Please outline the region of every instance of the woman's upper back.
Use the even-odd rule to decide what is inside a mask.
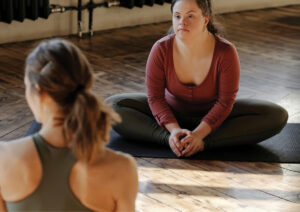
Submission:
[[[43,141],[40,136],[35,136],[35,145],[31,137],[29,137],[15,141],[0,144],[0,185],[2,197],[7,203],[7,209],[12,211],[21,210],[80,210],[115,211],[120,209],[132,211],[132,202],[134,202],[136,195],[137,185],[136,166],[132,158],[105,149],[103,157],[93,164],[89,164],[82,162],[78,162],[71,152],[69,148],[56,148]]]

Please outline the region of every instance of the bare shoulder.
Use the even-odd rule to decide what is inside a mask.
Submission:
[[[103,188],[98,190],[100,193],[102,189],[103,190],[112,191],[112,196],[118,196],[119,194],[132,189],[136,190],[138,182],[137,166],[135,160],[132,156],[120,152],[116,152],[106,148],[103,153],[101,158],[97,161],[92,164],[78,163],[77,166],[78,173],[84,173],[87,171],[90,178],[90,184],[93,185],[93,189],[96,187]],[[134,191],[130,193],[136,193]],[[105,183],[103,186],[103,181]]]
[[[133,169],[136,170],[136,162],[134,158],[128,154],[123,153],[110,150],[111,149],[106,149],[105,152],[105,161],[111,165],[115,166],[116,169],[117,167],[119,171],[125,171],[127,172]]]
[[[26,137],[10,141],[1,141],[0,144],[0,157],[1,161],[4,161],[11,160],[11,158],[17,158],[22,155],[33,145],[32,138],[32,137],[28,136],[30,137]]]
[[[32,161],[33,157],[37,154],[34,154],[33,149],[34,151],[34,145],[31,137],[27,137],[23,138],[10,141],[4,142],[0,142],[0,180],[2,183],[4,179],[12,179],[16,171],[24,170],[27,167],[23,165],[27,164],[27,162]]]
[[[138,176],[137,167],[135,159],[131,156],[127,154],[116,152],[110,150],[106,150],[111,157],[115,164],[115,171],[117,178],[115,178],[115,182],[113,186],[113,190],[112,194],[117,203],[117,211],[135,211],[135,201],[137,196],[138,190]]]
[[[128,155],[105,148],[98,160],[88,163],[84,161],[78,161],[74,166],[70,179],[70,183],[73,191],[84,204],[95,210],[98,210],[106,208],[107,211],[117,207],[122,209],[117,211],[135,211],[130,208],[134,208],[134,201],[135,201],[138,189],[138,181],[136,165],[134,158]]]
[[[130,155],[119,152],[111,151],[113,150],[106,149],[105,157],[104,162],[105,160],[105,170],[107,170],[106,174],[107,174],[114,183],[113,187],[118,187],[118,191],[125,190],[123,191],[132,189],[128,187],[133,187],[135,188],[138,181],[137,167],[135,159],[131,156]]]

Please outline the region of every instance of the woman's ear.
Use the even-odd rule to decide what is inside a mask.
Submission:
[[[208,16],[204,16],[204,25],[202,25],[203,27],[202,31],[205,32],[207,30],[207,26],[209,22],[209,20],[210,20]]]
[[[205,18],[205,26],[207,26],[210,20],[211,19],[207,16],[203,17]]]
[[[40,101],[43,101],[45,98],[45,93],[44,93],[42,88],[37,84],[34,85],[34,86],[38,94]]]
[[[34,86],[36,90],[40,93],[41,91],[41,87],[37,84],[34,85]]]

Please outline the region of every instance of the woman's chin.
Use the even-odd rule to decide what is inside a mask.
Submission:
[[[176,35],[177,37],[178,35],[178,38],[182,39],[180,40],[185,40],[189,38],[190,36],[190,34],[188,32],[184,31],[179,31],[181,32],[177,32]]]

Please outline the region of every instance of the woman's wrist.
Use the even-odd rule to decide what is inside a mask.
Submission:
[[[206,122],[202,121],[197,128],[192,131],[192,135],[193,134],[200,139],[204,140],[203,139],[211,132],[211,129],[210,124],[209,126]]]
[[[172,131],[176,130],[181,129],[179,125],[177,124],[179,123],[169,123],[165,125],[165,127],[171,134],[172,132]]]
[[[201,131],[194,130],[193,132],[192,130],[192,134],[199,139],[203,140],[206,136],[202,131]]]

